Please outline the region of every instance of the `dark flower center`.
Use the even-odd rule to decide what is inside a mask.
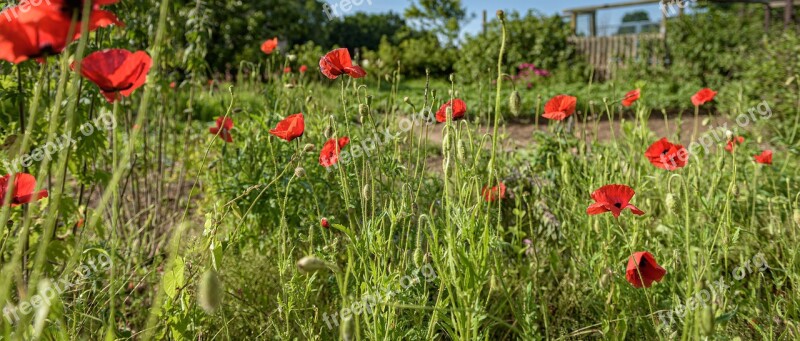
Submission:
[[[669,149],[664,149],[661,154],[664,155],[666,155],[669,151]]]
[[[31,55],[27,56],[31,59],[43,58],[51,55],[55,55],[59,53],[54,49],[52,45],[48,44],[46,44],[41,46],[36,54]]]
[[[615,203],[614,206],[618,208],[621,208],[622,204],[620,203]]]

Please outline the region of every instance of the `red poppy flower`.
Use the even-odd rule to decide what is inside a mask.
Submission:
[[[350,140],[348,137],[342,137],[337,140],[335,139],[331,139],[326,142],[322,148],[319,159],[319,163],[324,167],[329,167],[334,165],[338,162],[339,158],[339,154],[342,148],[349,144]]]
[[[108,102],[112,103],[122,97],[119,96],[129,97],[133,92],[144,84],[152,63],[150,56],[144,51],[131,52],[123,49],[111,49],[95,52],[87,56],[81,63],[81,74],[98,86]]]
[[[286,74],[291,73],[292,71],[291,67],[287,67],[289,66],[285,67],[283,71],[285,75]]]
[[[732,140],[727,142],[727,144],[725,148],[728,152],[732,152],[736,145],[739,145],[743,143],[745,139],[741,136],[737,136]]]
[[[700,90],[695,94],[691,98],[692,102],[694,106],[700,106],[704,104],[713,100],[717,93],[717,92],[712,90],[708,88],[704,88]]]
[[[307,72],[308,67],[306,65],[302,65],[301,67],[300,65],[299,71],[300,73],[304,73]]]
[[[667,170],[672,170],[684,167],[686,164],[688,152],[682,145],[670,143],[666,138],[662,138],[650,146],[645,153],[650,163],[659,168]]]
[[[329,229],[331,226],[329,222],[326,218],[322,218],[321,221],[321,226],[326,229]]]
[[[276,36],[275,38],[267,40],[261,45],[261,51],[268,55],[272,53],[278,45],[278,39]]]
[[[629,186],[615,184],[613,185],[606,185],[595,191],[591,195],[595,202],[587,208],[587,213],[590,215],[596,215],[611,211],[614,217],[619,217],[623,209],[628,208],[636,215],[643,215],[645,213],[630,203],[629,202],[636,193]]]
[[[169,86],[170,86],[171,89],[175,89],[177,87],[177,83],[175,82],[171,82]]]
[[[71,24],[71,20],[64,20],[57,16],[43,17],[39,20],[34,21],[30,18],[36,11],[22,11],[18,6],[14,6],[0,12],[0,19],[8,19],[0,21],[0,59],[17,64],[32,59],[38,59],[41,63],[47,56],[60,54],[70,41],[76,39],[77,35],[68,40],[67,33]]]
[[[759,155],[755,155],[754,158],[757,163],[765,164],[770,165],[772,164],[773,152],[770,150],[765,150]]]
[[[573,114],[576,110],[577,98],[572,96],[564,95],[558,95],[549,100],[545,105],[543,117],[554,120],[563,120]]]
[[[499,199],[505,199],[506,187],[501,181],[498,185],[490,188],[487,186],[482,189],[482,195],[487,202],[492,202]]]
[[[35,22],[47,17],[58,17],[62,20],[71,22],[74,12],[81,16],[84,4],[84,0],[49,0],[47,1],[42,1],[41,5],[32,7],[31,14],[28,20]],[[104,5],[111,5],[120,1],[118,0],[92,0],[92,9],[89,18],[89,32],[94,31],[100,28],[107,27],[111,25],[122,27],[126,26],[120,21],[119,21],[115,14],[109,11],[103,10],[100,7]],[[80,18],[75,30],[80,30]]]
[[[463,100],[459,99],[454,99],[442,105],[436,114],[436,118],[437,122],[444,123],[447,119],[447,109],[452,106],[452,120],[463,119],[467,110],[466,104]]]
[[[302,113],[298,113],[287,117],[278,123],[275,129],[270,130],[269,133],[277,137],[287,141],[291,141],[303,135],[305,126],[304,123],[304,117]]]
[[[42,190],[35,194],[33,193],[36,186],[36,180],[34,176],[26,173],[17,173],[14,182],[11,202],[11,206],[13,207],[32,202],[44,198],[48,197],[48,190]],[[0,178],[0,205],[5,202],[5,196],[8,191],[9,183],[11,176],[10,174]]]
[[[648,252],[637,252],[629,257],[626,272],[626,278],[634,287],[639,288],[643,287],[647,288],[651,287],[652,283],[661,281],[666,274],[668,272],[658,264],[652,254]]]
[[[330,79],[337,79],[341,74],[346,74],[354,78],[361,78],[366,76],[366,71],[359,66],[353,66],[349,51],[345,48],[339,48],[328,53],[320,59],[319,65],[322,73]]]
[[[622,105],[625,107],[629,107],[640,98],[640,89],[636,89],[627,93],[622,101]]]
[[[231,117],[219,117],[216,121],[216,126],[209,129],[210,133],[214,135],[217,135],[226,142],[229,143],[233,142],[232,136],[230,132],[234,126],[234,123]]]

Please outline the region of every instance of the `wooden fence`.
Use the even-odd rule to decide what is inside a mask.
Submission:
[[[650,66],[663,66],[667,57],[664,34],[659,33],[644,33],[640,34],[630,34],[607,36],[581,37],[574,36],[569,39],[579,54],[586,56],[588,63],[595,68],[595,78],[601,80],[610,77],[616,70],[633,62],[643,62]]]

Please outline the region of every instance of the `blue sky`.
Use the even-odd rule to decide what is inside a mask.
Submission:
[[[548,0],[462,0],[468,11],[475,14],[475,18],[464,29],[464,33],[475,33],[481,30],[481,12],[487,9],[490,20],[493,16],[497,9],[514,10],[524,13],[530,9],[534,9],[548,15],[557,14],[562,14],[564,10],[569,8],[599,5],[618,2],[623,0],[564,0],[560,1]],[[360,11],[372,13],[394,11],[402,14],[405,8],[410,5],[411,0],[349,0],[353,3],[362,3],[352,8],[351,12]],[[598,12],[598,25],[601,31],[603,26],[610,26],[617,25],[620,21],[623,14],[629,11],[643,9],[650,13],[651,19],[656,20],[661,16],[658,4],[633,7],[618,10],[605,10]],[[326,0],[331,4],[340,3],[344,0]]]

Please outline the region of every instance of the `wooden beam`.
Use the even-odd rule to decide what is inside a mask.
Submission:
[[[788,28],[792,22],[793,12],[793,0],[786,0],[786,4],[784,8],[784,30]]]
[[[769,4],[766,4],[765,6],[764,25],[765,32],[768,32],[770,27],[771,15],[771,8]]]
[[[629,1],[611,4],[605,4],[597,6],[593,6],[581,7],[564,10],[565,13],[587,13],[594,12],[601,9],[607,9],[633,6],[660,3],[662,0],[637,0],[633,1]]]

